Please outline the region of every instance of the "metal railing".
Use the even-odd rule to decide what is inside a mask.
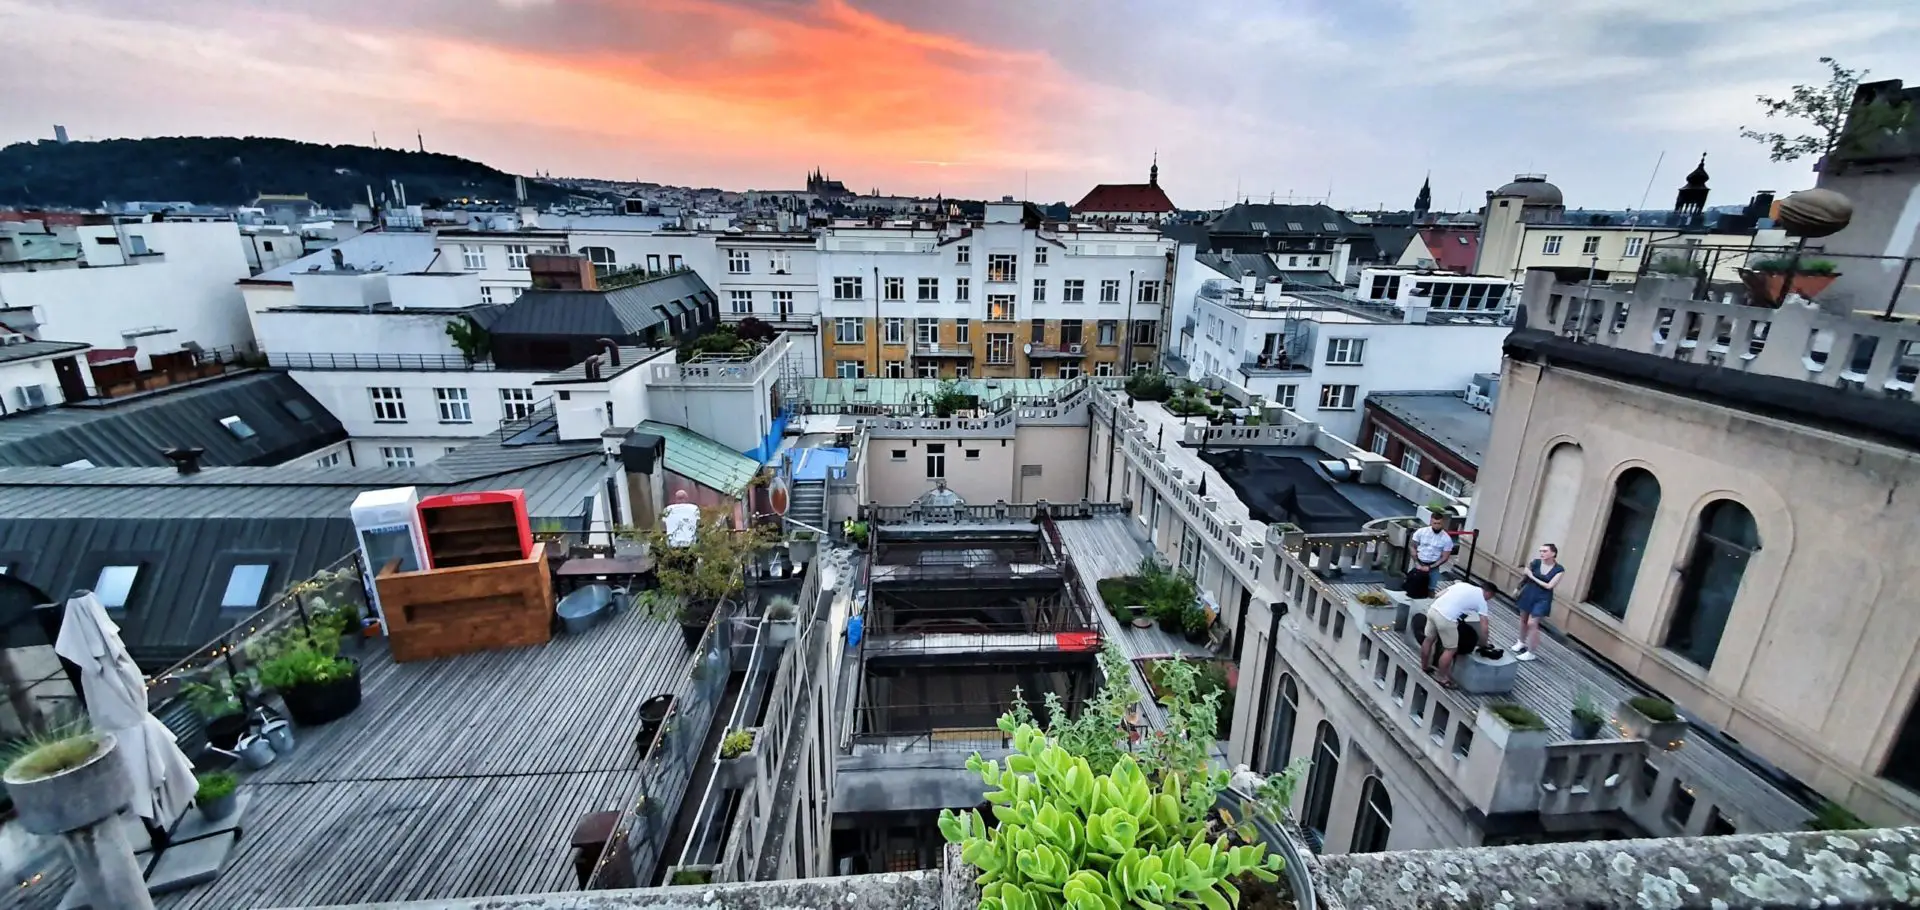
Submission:
[[[1076,503],[1051,503],[1044,501],[1027,504],[1010,504],[1000,500],[991,505],[933,506],[911,505],[898,506],[871,504],[860,507],[860,519],[878,524],[914,523],[1013,522],[1031,522],[1038,514],[1046,514],[1058,520],[1074,520],[1124,514],[1124,505],[1119,503],[1099,503],[1083,500]]]
[[[1698,301],[1716,300],[1737,305],[1778,306],[1779,300],[1761,298],[1792,295],[1819,300],[1828,311],[1891,318],[1896,312],[1920,310],[1920,287],[1911,280],[1920,273],[1920,257],[1831,252],[1818,247],[1786,245],[1754,246],[1700,245],[1677,242],[1658,242],[1647,245],[1637,275],[1681,279],[1690,289],[1691,299]],[[1791,264],[1801,267],[1819,263],[1832,265],[1829,275],[1798,273],[1790,282],[1778,267]],[[1751,272],[1759,265],[1773,266],[1777,277],[1771,284]],[[1585,287],[1583,282],[1567,282],[1571,287]]]
[[[550,396],[532,404],[530,409],[521,416],[502,421],[496,434],[501,440],[510,439],[520,433],[531,429],[540,423],[555,418],[554,399]]]
[[[472,360],[460,354],[378,354],[356,353],[284,353],[266,352],[267,367],[295,370],[364,371],[492,371],[498,368],[489,360]]]
[[[1048,635],[1087,631],[1096,627],[1091,611],[1062,590],[1047,595],[1022,597],[978,595],[962,606],[915,604],[903,597],[876,591],[868,611],[866,635],[886,637],[950,635],[961,638],[975,638],[982,634],[1025,634]]]
[[[856,747],[863,743],[915,743],[913,747],[890,748],[884,751],[969,751],[981,747],[982,742],[1001,743],[1004,748],[1005,736],[997,727],[998,718],[1011,709],[1011,702],[1005,698],[972,702],[868,705],[857,706],[853,711],[851,740]],[[1031,709],[1038,714],[1045,713],[1038,693],[1026,693]]]

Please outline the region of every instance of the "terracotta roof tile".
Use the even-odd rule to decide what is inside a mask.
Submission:
[[[1072,212],[1130,212],[1169,213],[1178,210],[1157,183],[1141,184],[1098,184],[1078,203],[1071,208]]]

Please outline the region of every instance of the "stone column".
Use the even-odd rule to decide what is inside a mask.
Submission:
[[[154,910],[140,867],[118,818],[114,817],[92,825],[66,832],[61,836],[64,849],[73,867],[83,894],[93,908],[120,910]]]

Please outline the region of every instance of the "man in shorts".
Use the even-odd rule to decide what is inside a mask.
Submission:
[[[1471,651],[1483,641],[1491,644],[1488,601],[1498,592],[1491,580],[1478,582],[1461,581],[1449,586],[1436,597],[1426,611],[1428,632],[1422,643],[1423,671],[1431,672],[1436,660],[1434,653],[1437,640],[1438,647],[1436,680],[1445,688],[1453,689],[1452,668],[1457,656]]]

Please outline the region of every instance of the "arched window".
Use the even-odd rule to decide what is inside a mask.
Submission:
[[[1302,823],[1319,837],[1323,837],[1328,822],[1334,790],[1339,773],[1340,745],[1338,737],[1329,723],[1322,721],[1318,726],[1310,773],[1307,786]]]
[[[1702,667],[1710,667],[1752,555],[1761,547],[1756,525],[1750,511],[1733,500],[1717,500],[1708,504],[1703,511],[1683,576],[1682,589],[1666,634],[1665,647]]]
[[[1290,675],[1283,674],[1280,679],[1280,698],[1273,719],[1274,724],[1267,754],[1267,773],[1275,773],[1283,769],[1290,759],[1295,724],[1297,716],[1298,696],[1297,688]]]
[[[1525,547],[1520,554],[1522,565],[1531,558],[1532,550],[1542,543],[1555,543],[1562,546],[1571,537],[1570,530],[1582,487],[1584,471],[1584,453],[1579,445],[1561,442],[1548,453],[1538,496],[1533,506],[1533,521],[1529,538],[1518,545]]]
[[[1391,799],[1379,777],[1369,776],[1364,784],[1350,852],[1357,853],[1382,852],[1387,849],[1391,831],[1392,813]]]
[[[1626,612],[1660,500],[1660,487],[1656,478],[1645,470],[1634,468],[1622,473],[1616,481],[1612,503],[1588,590],[1588,601],[1619,618]]]

